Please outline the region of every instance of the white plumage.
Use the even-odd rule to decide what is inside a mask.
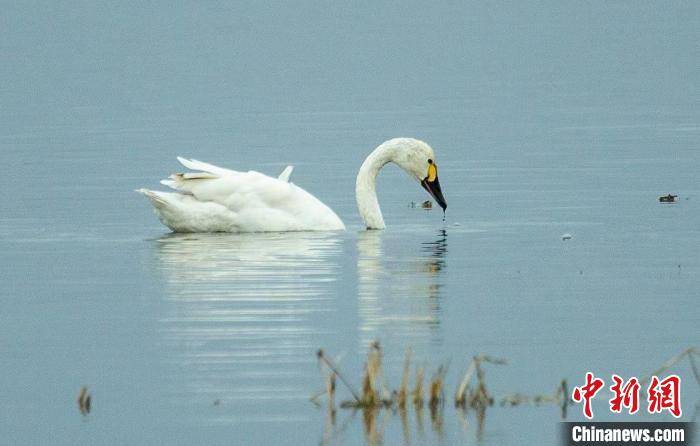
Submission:
[[[314,196],[289,181],[293,168],[288,166],[277,179],[255,171],[238,172],[195,160],[177,158],[187,168],[200,171],[173,175],[160,182],[178,192],[164,192],[141,189],[137,190],[149,197],[161,222],[176,232],[254,232],[320,230],[344,230],[344,224],[334,212]]]

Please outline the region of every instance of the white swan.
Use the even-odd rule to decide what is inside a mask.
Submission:
[[[344,224],[332,210],[311,194],[289,181],[293,168],[289,165],[276,179],[255,171],[238,172],[195,160],[189,160],[177,157],[182,164],[195,172],[173,174],[161,183],[172,188],[178,192],[165,192],[142,189],[136,190],[150,199],[161,222],[175,232],[266,232],[344,230]],[[438,179],[434,151],[427,143],[411,138],[396,138],[385,142],[379,146],[366,158],[359,171],[356,182],[356,198],[359,211],[368,229],[384,229],[385,225],[376,194],[376,178],[381,168],[389,162],[395,163],[421,184],[445,211],[446,205]]]

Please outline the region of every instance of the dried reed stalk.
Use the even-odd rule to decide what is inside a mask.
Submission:
[[[691,365],[694,375],[699,385],[700,383],[700,376],[693,357],[695,355],[700,355],[696,348],[690,347],[670,359],[663,364],[656,370],[642,379],[639,383],[643,386],[647,384],[651,379],[652,376],[656,376],[671,368],[687,356]]]
[[[414,406],[418,407],[422,407],[424,402],[423,397],[423,388],[424,374],[425,370],[424,367],[419,367],[416,372],[415,385],[414,389],[412,392],[412,397]]]
[[[331,371],[327,376],[326,385],[326,392],[328,396],[328,407],[330,412],[335,412],[335,401],[336,379],[336,373]]]
[[[438,369],[432,378],[430,383],[429,390],[429,405],[432,412],[439,407],[443,398],[444,378],[447,370],[445,366],[440,365]]]
[[[404,409],[406,405],[406,401],[408,393],[408,387],[410,376],[410,366],[411,354],[412,352],[410,348],[407,348],[404,361],[402,377],[396,400],[397,404],[400,409]]]
[[[475,363],[476,359],[473,357],[469,364],[464,376],[457,389],[455,396],[455,407],[460,407],[464,408],[466,406],[466,402],[467,394],[469,390],[469,383],[471,382],[472,376],[475,370]]]
[[[367,361],[365,368],[365,374],[363,378],[362,397],[361,402],[363,406],[373,406],[379,403],[380,399],[377,389],[381,373],[381,350],[378,342],[375,341],[370,344]]]
[[[349,383],[338,370],[336,366],[332,363],[330,359],[326,357],[322,349],[317,350],[317,356],[319,360],[326,364],[326,365],[345,385],[351,393],[356,402],[360,404],[360,398],[358,394]]]

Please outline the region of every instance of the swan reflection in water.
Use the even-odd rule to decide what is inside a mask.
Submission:
[[[256,403],[261,404],[308,397],[308,375],[314,375],[314,369],[307,356],[316,349],[324,315],[332,307],[333,285],[338,273],[338,259],[342,249],[341,239],[334,233],[277,233],[273,234],[193,234],[169,235],[157,240],[156,256],[166,284],[167,314],[160,321],[160,330],[170,361],[174,362],[172,381],[174,399],[183,403],[198,401],[209,405],[244,400],[239,409]],[[243,411],[236,416],[218,421],[273,421],[281,418],[292,422],[295,418],[282,410],[275,416],[275,404],[270,404],[263,410]]]
[[[383,366],[387,372],[385,377],[393,377],[394,388],[403,367],[405,349],[410,346],[414,352],[414,358],[427,360],[433,347],[442,345],[442,332],[440,324],[441,276],[446,267],[446,255],[448,250],[446,230],[440,230],[430,240],[411,244],[411,234],[374,231],[364,231],[358,234],[357,245],[359,339],[358,354],[364,354],[372,341],[379,340],[382,346]],[[430,407],[410,404],[395,410],[375,407],[368,407],[345,414],[344,419],[336,424],[336,411],[329,406],[320,443],[324,445],[336,444],[350,423],[361,421],[365,445],[384,445],[384,432],[392,417],[398,413],[401,426],[402,444],[411,445],[413,436],[420,444],[431,444],[425,440],[429,437],[443,443],[443,407]],[[425,427],[427,418],[430,423],[430,433]],[[406,249],[413,251],[407,254]]]
[[[440,326],[441,276],[446,267],[447,235],[446,230],[440,230],[431,240],[420,243],[418,255],[401,252],[407,247],[403,239],[383,239],[390,234],[367,230],[359,234],[357,243],[358,303],[360,330],[360,353],[364,352],[371,341],[376,339],[381,341],[390,360],[388,365],[400,367],[405,348],[411,345],[420,357],[429,346],[442,344],[442,331]],[[385,242],[391,245],[390,249],[398,254],[389,255],[384,247]],[[415,250],[415,245],[407,248]]]

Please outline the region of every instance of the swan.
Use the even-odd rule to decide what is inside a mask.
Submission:
[[[178,157],[178,161],[192,172],[174,174],[160,182],[176,191],[171,193],[141,188],[136,191],[149,198],[160,221],[174,232],[275,232],[298,231],[332,231],[345,229],[343,222],[330,208],[304,189],[290,182],[293,167],[288,165],[276,179],[255,171],[241,172],[223,168],[197,160]],[[436,201],[444,211],[447,206],[439,183],[434,151],[427,143],[413,138],[395,138],[382,143],[363,161],[356,179],[356,198],[358,209],[367,229],[382,229],[386,228],[376,193],[376,179],[382,167],[393,162],[415,179]]]

